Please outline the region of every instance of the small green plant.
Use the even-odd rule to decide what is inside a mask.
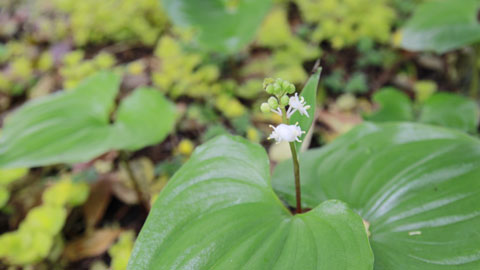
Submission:
[[[105,71],[111,68],[115,65],[116,60],[111,54],[107,53],[100,53],[91,60],[86,60],[84,57],[84,51],[80,50],[75,50],[65,55],[63,59],[63,65],[60,70],[60,74],[62,75],[64,81],[63,85],[65,89],[74,89],[81,81],[97,72],[101,71]]]
[[[219,136],[197,148],[187,162],[179,169],[160,194],[137,240],[127,269],[143,270],[178,269],[303,269],[307,270],[384,269],[477,269],[480,265],[477,254],[480,236],[473,231],[480,225],[480,220],[475,202],[480,186],[480,143],[477,139],[457,131],[415,123],[363,124],[324,148],[310,150],[297,156],[297,150],[314,117],[315,99],[320,70],[316,70],[299,96],[290,82],[279,79],[266,79],[264,89],[271,96],[261,106],[262,112],[282,115],[283,123],[273,127],[270,139],[289,142],[293,161],[285,161],[276,167],[270,182],[268,158],[263,148],[242,138],[228,135]],[[287,209],[279,197],[295,209],[296,215]]]
[[[109,254],[112,259],[111,264],[111,270],[126,270],[127,268],[128,261],[130,257],[134,242],[135,238],[135,231],[126,231],[120,235],[118,241],[113,245],[112,245],[108,251]]]
[[[389,7],[387,0],[296,0],[296,1],[306,22],[317,24],[312,34],[312,38],[317,41],[322,41],[326,40],[330,41],[333,47],[339,49],[344,47],[353,45],[363,38],[367,37],[383,43],[389,41],[391,28],[395,18],[395,13],[393,9]]]
[[[0,236],[0,258],[4,259],[11,264],[18,265],[29,265],[39,261],[47,257],[55,243],[55,238],[63,227],[67,217],[68,209],[80,205],[87,199],[89,191],[88,184],[81,182],[72,182],[68,177],[59,181],[44,191],[42,198],[43,204],[30,210],[25,218],[20,225],[18,230],[5,233]]]
[[[271,56],[266,59],[263,58],[253,61],[244,68],[244,73],[249,74],[254,74],[260,71],[265,74],[274,74],[275,77],[283,78],[293,83],[303,83],[308,77],[308,73],[303,69],[303,62],[317,59],[320,55],[320,49],[312,44],[310,44],[291,31],[287,14],[287,8],[280,6],[273,9],[267,17],[259,30],[257,37],[257,44],[272,50]]]
[[[172,36],[166,35],[160,39],[155,51],[156,58],[152,75],[153,84],[174,99],[184,96],[200,99],[206,99],[212,101],[213,105],[228,118],[234,118],[242,116],[246,113],[246,108],[235,96],[232,89],[236,87],[236,82],[232,80],[220,80],[220,70],[217,65],[210,63],[205,63],[206,55],[195,51],[190,51],[184,48],[184,44],[180,38],[176,38]],[[244,94],[248,95],[247,91],[251,91],[246,87],[251,87],[248,83],[239,88]]]
[[[4,207],[7,203],[10,197],[10,193],[8,187],[9,184],[21,178],[27,174],[28,173],[28,169],[22,168],[19,168],[15,169],[0,169],[0,209]]]
[[[219,78],[220,74],[219,68],[213,64],[203,64],[205,56],[198,52],[190,52],[184,49],[181,40],[174,38],[173,36],[165,35],[159,41],[155,50],[155,55],[157,58],[152,75],[152,80],[155,86],[159,88],[171,97],[175,99],[181,96],[200,97],[210,97],[221,92],[221,85],[217,82]]]
[[[148,45],[153,45],[160,34],[166,26],[167,22],[166,16],[162,9],[160,1],[156,0],[141,0],[132,2],[127,0],[109,1],[103,1],[99,2],[94,0],[79,1],[69,0],[52,0],[55,7],[69,16],[69,23],[74,40],[77,45],[82,46],[90,43],[97,44],[111,41],[137,43],[142,43]]]
[[[47,51],[39,52],[39,50],[30,44],[24,42],[14,41],[10,41],[4,45],[0,45],[0,65],[6,64],[7,69],[0,69],[0,92],[9,94],[14,96],[23,94],[25,90],[32,86],[39,75],[45,74],[47,72],[53,67],[53,58],[51,53]]]
[[[119,89],[120,76],[114,73],[105,71],[90,76],[75,88],[70,91],[65,91],[31,101],[6,118],[0,139],[0,168],[28,167],[61,163],[72,163],[89,161],[97,156],[113,149],[122,150],[134,150],[162,141],[173,128],[175,112],[173,105],[157,90],[149,88],[139,88],[121,102],[116,111],[114,123],[110,124],[110,117],[114,104],[114,99]]]
[[[264,83],[264,89],[270,96],[267,102],[261,104],[261,111],[265,113],[274,112],[282,117],[283,123],[275,127],[271,126],[273,130],[268,139],[272,139],[279,143],[283,141],[288,142],[290,147],[294,166],[294,171],[296,194],[296,209],[297,213],[302,213],[300,183],[299,165],[295,143],[296,142],[301,143],[300,137],[303,137],[306,132],[300,127],[297,121],[294,125],[290,124],[290,120],[293,114],[297,112],[302,116],[309,118],[309,111],[312,107],[306,103],[304,96],[299,97],[297,92],[295,93],[295,86],[290,82],[280,79],[266,79]]]

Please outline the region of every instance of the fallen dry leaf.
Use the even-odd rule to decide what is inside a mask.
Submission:
[[[331,142],[337,137],[347,132],[355,126],[362,123],[363,119],[359,115],[351,113],[335,112],[323,110],[319,112],[318,121],[326,126],[328,130],[322,130],[322,136],[326,142]]]
[[[64,256],[70,261],[77,261],[85,258],[98,256],[106,252],[113,243],[117,238],[122,231],[120,228],[106,228],[95,231],[92,233],[67,243],[64,252]]]
[[[105,178],[98,181],[91,186],[90,194],[86,202],[83,206],[83,212],[86,220],[87,232],[93,229],[103,217],[106,210],[111,199],[111,189],[112,182]]]

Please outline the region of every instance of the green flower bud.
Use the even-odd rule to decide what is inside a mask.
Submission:
[[[285,91],[286,90],[289,88],[290,83],[288,81],[284,80],[282,83],[282,87]]]
[[[273,94],[278,95],[276,96],[281,96],[283,94],[283,90],[281,86],[278,82],[277,82],[273,84]]]
[[[285,106],[289,104],[289,102],[290,98],[286,95],[284,95],[280,100],[280,104],[283,106]]]
[[[287,92],[287,93],[292,94],[294,94],[296,90],[295,86],[293,85],[295,84],[289,83],[288,87],[286,88]]]
[[[263,113],[266,113],[270,112],[271,109],[268,103],[265,102],[261,104],[260,109]]]
[[[268,104],[270,107],[271,108],[274,110],[276,110],[278,107],[278,100],[274,97],[270,97],[268,100]]]
[[[271,95],[273,94],[274,90],[274,86],[271,84],[269,84],[266,88],[266,92]]]
[[[275,82],[273,78],[265,78],[263,82],[263,87],[264,89],[270,85],[271,84]]]

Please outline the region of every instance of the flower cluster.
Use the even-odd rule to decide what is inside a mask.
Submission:
[[[294,85],[286,80],[266,78],[263,85],[266,92],[272,96],[268,98],[267,102],[261,103],[261,111],[265,113],[273,112],[283,117],[284,122],[276,127],[272,126],[273,130],[272,134],[267,139],[273,139],[278,143],[282,141],[292,142],[296,141],[300,142],[299,137],[306,132],[301,130],[297,123],[294,125],[290,125],[289,122],[290,117],[297,111],[302,115],[309,117],[308,110],[311,107],[305,103],[304,97],[299,97]],[[294,96],[288,96],[289,94]],[[289,109],[286,109],[287,105]]]

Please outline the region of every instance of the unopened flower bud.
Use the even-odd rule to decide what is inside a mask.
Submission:
[[[282,95],[283,94],[283,90],[281,86],[278,82],[277,82],[273,84],[273,94],[277,95],[278,96]]]
[[[265,78],[263,82],[263,88],[265,89],[270,85],[274,83],[276,81],[272,78]]]
[[[290,98],[286,95],[284,95],[280,100],[280,104],[283,106],[285,106],[289,104],[289,102]]]
[[[263,113],[266,113],[270,112],[271,109],[268,103],[265,102],[261,104],[260,109]]]
[[[266,92],[271,95],[274,93],[274,86],[271,84],[269,84],[266,88]]]
[[[294,84],[290,83],[289,83],[288,87],[286,89],[288,94],[292,94],[295,93],[296,90]]]
[[[270,97],[268,100],[268,105],[269,105],[271,109],[276,110],[278,107],[278,100],[274,97]]]

